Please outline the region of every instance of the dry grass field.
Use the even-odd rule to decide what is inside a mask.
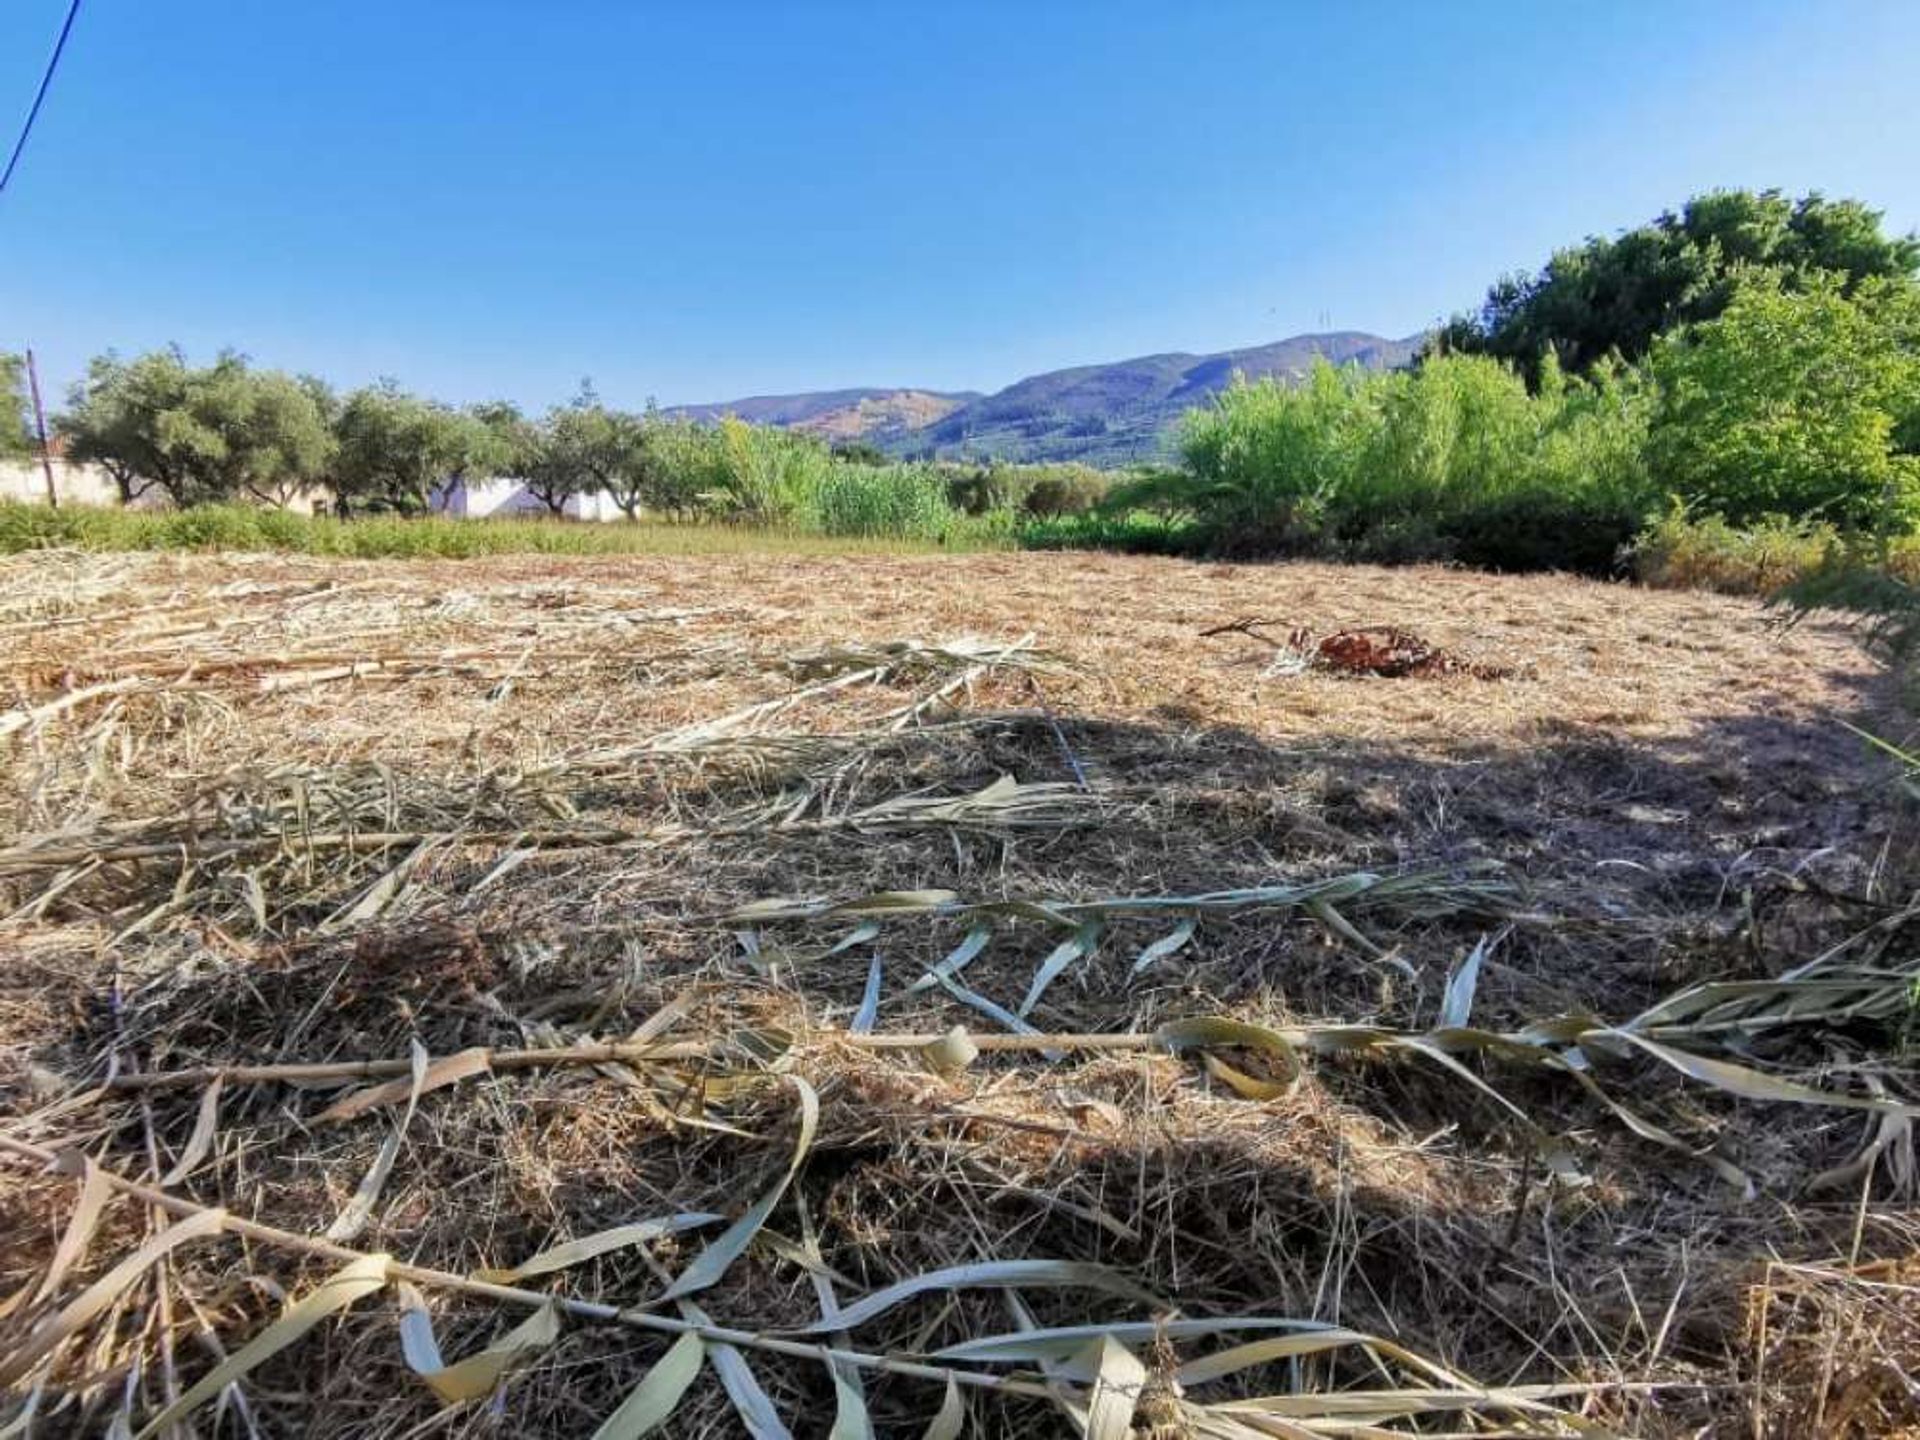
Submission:
[[[640,1435],[1035,1435],[1263,1437],[1417,1435],[1882,1436],[1920,1425],[1920,1233],[1912,1136],[1920,847],[1893,763],[1847,727],[1903,735],[1886,681],[1849,633],[1722,597],[1434,570],[1217,566],[1087,555],[498,559],[436,563],[48,553],[0,560],[0,1371],[30,1435]],[[1324,663],[1321,636],[1374,625],[1412,632],[1463,663],[1382,677]]]

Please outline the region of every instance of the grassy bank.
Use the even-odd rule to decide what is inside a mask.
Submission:
[[[531,519],[487,520],[376,517],[341,520],[245,506],[207,506],[181,511],[137,511],[73,507],[57,510],[15,502],[0,502],[0,554],[57,547],[96,550],[265,551],[359,558],[465,558],[505,554],[598,555],[935,553],[1003,548],[1009,543],[1004,528],[958,520],[933,536],[829,535],[780,526],[646,521],[602,524]]]

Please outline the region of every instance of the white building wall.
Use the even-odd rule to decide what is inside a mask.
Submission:
[[[430,507],[436,513],[465,518],[546,517],[548,508],[517,479],[502,477],[471,483],[458,480],[431,492]],[[110,475],[100,466],[57,460],[53,462],[56,495],[62,505],[117,506],[119,493]],[[46,485],[40,461],[36,459],[0,462],[0,499],[45,504]],[[566,515],[579,521],[608,522],[625,518],[605,491],[569,498]],[[302,513],[325,513],[331,510],[331,494],[321,489],[296,495],[286,508]],[[158,487],[149,489],[135,504],[141,508],[163,508],[168,502]]]
[[[101,467],[55,459],[52,465],[56,494],[61,504],[108,506],[118,504],[118,491],[110,475]],[[0,499],[39,503],[47,500],[46,480],[40,460],[35,459],[0,462]]]
[[[545,503],[527,489],[523,481],[508,477],[495,477],[479,481],[455,480],[434,490],[430,497],[431,509],[438,513],[461,518],[541,518],[551,514]],[[608,494],[597,490],[589,494],[570,497],[566,503],[565,515],[576,520],[602,522],[625,518]]]

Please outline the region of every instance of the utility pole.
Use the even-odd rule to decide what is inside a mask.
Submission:
[[[32,350],[28,348],[25,354],[32,402],[49,507],[54,510],[58,508],[58,499],[51,459],[48,436],[35,363]]]

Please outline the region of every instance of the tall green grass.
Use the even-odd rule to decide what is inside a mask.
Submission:
[[[958,527],[964,517],[948,502],[945,482],[927,467],[912,465],[875,466],[835,464],[816,484],[809,504],[816,527],[826,535],[908,538],[938,537]]]
[[[1319,363],[1303,384],[1237,383],[1188,419],[1182,442],[1191,512],[1208,547],[1229,554],[1307,554],[1382,561],[1453,560],[1494,569],[1611,572],[1658,501],[1642,458],[1649,412],[1644,391],[1632,376],[1570,381],[1549,369],[1536,395],[1506,367],[1481,357],[1430,358],[1418,371],[1381,374]]]
[[[341,520],[245,506],[209,506],[180,511],[145,511],[76,507],[54,510],[38,505],[0,500],[0,554],[55,547],[111,551],[263,551],[358,558],[463,558],[508,554],[596,555],[601,554],[674,555],[764,553],[810,555],[924,553],[999,548],[1009,543],[1005,533],[986,525],[956,525],[936,535],[831,535],[798,528],[738,523],[581,523],[535,519],[493,520],[375,517]]]

